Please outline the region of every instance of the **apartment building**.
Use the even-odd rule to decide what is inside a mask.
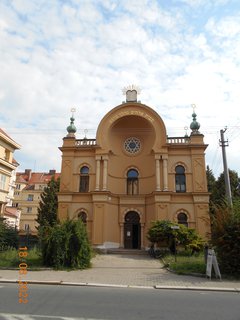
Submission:
[[[14,191],[15,185],[15,175],[18,164],[13,158],[13,154],[15,151],[20,149],[20,145],[13,140],[4,130],[0,128],[0,216],[3,217],[5,212],[6,205],[11,206],[13,198]]]
[[[31,169],[27,169],[23,172],[17,172],[16,181],[16,187],[15,191],[14,196],[13,206],[21,210],[20,229],[20,235],[30,234],[33,236],[37,236],[37,222],[36,222],[38,211],[37,211],[39,204],[41,194],[53,176],[56,179],[61,175],[54,170],[49,170],[49,173],[39,172],[34,172],[33,173]]]

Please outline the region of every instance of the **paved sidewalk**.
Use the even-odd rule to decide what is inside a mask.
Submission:
[[[97,255],[92,261],[92,268],[87,270],[65,271],[55,271],[51,270],[37,271],[30,271],[25,275],[19,275],[18,270],[0,270],[0,282],[10,281],[18,281],[20,276],[23,281],[32,281],[48,283],[68,283],[84,285],[107,285],[143,287],[155,288],[196,289],[228,290],[240,292],[240,281],[222,281],[214,279],[210,280],[203,277],[185,276],[180,276],[172,273],[163,268],[162,264],[157,260],[153,259],[146,255],[120,255],[107,254],[105,255]]]

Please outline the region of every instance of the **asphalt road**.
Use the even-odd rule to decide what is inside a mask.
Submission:
[[[181,291],[149,289],[88,287],[72,286],[46,285],[28,285],[28,303],[24,304],[18,302],[18,295],[19,293],[17,284],[0,284],[0,319],[15,320],[66,319],[86,319],[137,320],[155,319],[166,320],[240,320],[240,293],[235,293],[188,291]]]

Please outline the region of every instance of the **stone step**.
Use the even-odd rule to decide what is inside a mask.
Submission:
[[[121,249],[115,248],[117,249],[107,249],[106,252],[108,254],[113,254],[130,255],[146,255],[149,253],[145,250],[133,249]]]

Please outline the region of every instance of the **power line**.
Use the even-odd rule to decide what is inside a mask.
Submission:
[[[37,127],[38,128],[30,128],[26,127],[19,129],[7,129],[5,126],[5,130],[10,134],[24,134],[33,133],[38,134],[61,133],[66,131],[66,129],[65,128],[57,129],[58,128],[52,129],[45,128],[47,129],[45,129]],[[202,127],[201,131],[204,135],[209,134],[216,134],[221,127],[208,126],[205,131]],[[77,132],[79,133],[83,133],[84,135],[84,130],[87,129],[89,134],[90,133],[94,133],[97,131],[97,127],[95,128],[89,128],[85,127],[87,128],[77,128]],[[185,130],[184,127],[167,127],[167,132],[170,131],[177,133],[177,132],[182,131],[184,134]],[[228,128],[240,129],[240,126],[228,126]],[[208,129],[213,129],[211,130]]]

